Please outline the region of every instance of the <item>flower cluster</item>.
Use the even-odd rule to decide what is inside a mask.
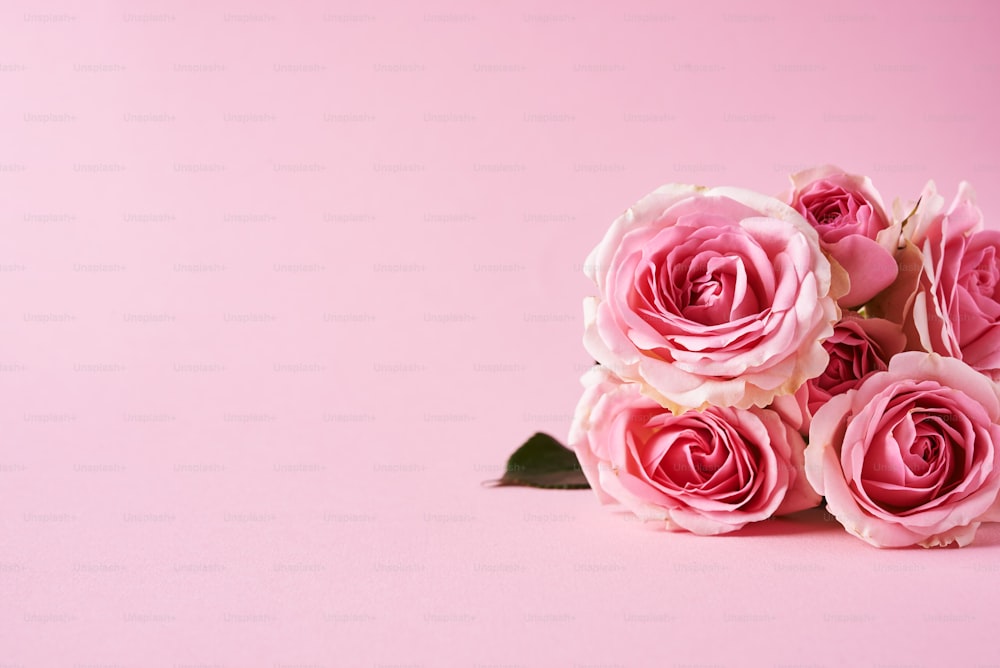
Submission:
[[[818,506],[822,501],[850,533],[879,547],[968,545],[980,524],[1000,517],[1000,231],[986,230],[967,183],[948,207],[931,182],[910,208],[897,203],[890,213],[870,179],[828,165],[794,174],[790,191],[775,198],[736,188],[666,185],[649,194],[619,217],[587,259],[585,270],[598,292],[585,300],[585,347],[598,364],[588,371],[569,437],[590,485],[603,503],[618,503],[645,520],[661,522],[666,528],[710,535],[729,532],[773,516]]]

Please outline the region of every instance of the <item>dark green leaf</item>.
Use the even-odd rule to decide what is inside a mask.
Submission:
[[[585,489],[589,486],[574,452],[564,446],[550,435],[540,432],[535,434],[512,454],[508,461],[504,475],[498,480],[491,482],[495,486],[523,486],[554,489]]]

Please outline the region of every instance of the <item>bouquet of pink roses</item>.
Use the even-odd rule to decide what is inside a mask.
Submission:
[[[915,206],[888,211],[870,179],[827,166],[794,174],[790,191],[779,199],[732,187],[663,186],[639,201],[614,222],[585,264],[598,294],[585,300],[585,347],[598,363],[583,376],[584,389],[568,438],[585,478],[603,503],[619,503],[641,519],[700,534],[720,534],[778,515],[816,507],[825,499],[827,508],[850,533],[878,547],[967,545],[982,522],[999,517],[1000,465],[1000,231],[986,230],[967,183],[948,207],[930,182]]]

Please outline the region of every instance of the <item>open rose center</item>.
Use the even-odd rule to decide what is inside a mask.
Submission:
[[[803,202],[809,214],[806,218],[811,218],[817,228],[837,228],[856,225],[858,214],[861,205],[856,198],[842,189],[838,188],[833,192],[826,192],[820,196],[804,198]]]
[[[905,458],[906,463],[910,471],[918,475],[924,474],[937,459],[941,451],[941,444],[939,439],[929,438],[925,437],[920,439],[911,446],[909,450],[909,456]]]
[[[941,435],[933,430],[933,426],[928,428],[921,422],[917,428],[918,435],[902,459],[909,471],[918,476],[926,474],[938,461],[947,447]]]
[[[725,464],[729,456],[728,450],[717,443],[710,445],[704,434],[689,434],[686,438],[674,443],[665,455],[658,468],[658,473],[664,480],[686,489],[696,489],[705,486]]]
[[[746,497],[758,483],[757,464],[748,447],[749,443],[729,426],[708,416],[691,417],[684,428],[677,424],[646,434],[644,450],[647,454],[642,465],[651,480],[665,490],[676,492],[687,491],[738,502]]]
[[[701,305],[709,305],[718,299],[724,290],[722,280],[721,282],[717,276],[707,275],[696,279],[693,283],[690,295],[690,304]]]
[[[842,201],[837,201],[832,203],[828,203],[814,211],[813,212],[815,218],[818,225],[825,226],[836,225],[845,222],[844,218],[849,214],[849,210],[844,206]]]
[[[669,294],[664,296],[663,301],[676,303],[680,314],[687,320],[707,325],[717,325],[730,322],[758,309],[758,301],[749,286],[746,268],[741,257],[707,252],[701,254],[687,266],[678,267],[673,273],[673,284],[661,285],[661,289]]]
[[[864,489],[873,502],[886,509],[895,512],[903,512],[915,509],[948,493],[961,482],[964,456],[963,439],[961,431],[961,418],[944,408],[931,406],[922,407],[911,406],[901,415],[880,449],[870,452],[864,467]]]
[[[995,248],[989,247],[983,250],[982,255],[972,269],[966,272],[961,281],[962,285],[970,292],[992,298],[996,296],[997,283],[1000,278],[1000,270],[998,266]]]
[[[854,379],[855,373],[853,361],[845,352],[838,348],[831,349],[827,349],[830,354],[830,361],[825,372],[814,381],[817,386],[828,391],[832,390],[840,386],[843,382]]]

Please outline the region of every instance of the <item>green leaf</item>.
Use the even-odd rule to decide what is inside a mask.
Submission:
[[[499,480],[491,481],[493,486],[522,486],[552,489],[587,489],[589,485],[575,454],[550,435],[538,431],[509,457],[504,475]]]

